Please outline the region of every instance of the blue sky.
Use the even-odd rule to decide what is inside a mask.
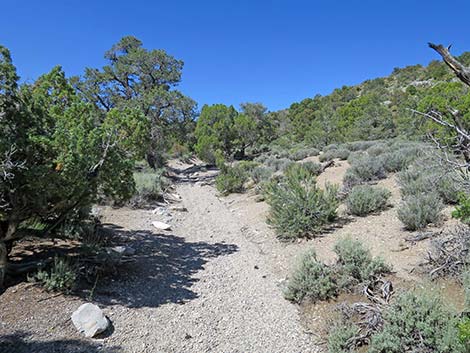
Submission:
[[[143,41],[145,47],[162,49],[185,62],[182,82],[178,88],[197,101],[199,105],[219,103],[232,104],[237,107],[243,102],[262,102],[271,110],[286,108],[292,103],[319,93],[327,94],[337,87],[359,83],[365,79],[388,75],[394,68],[418,63],[425,64],[438,56],[425,45],[429,41],[452,45],[455,54],[470,50],[470,27],[468,23],[470,1],[415,1],[411,0],[377,1],[362,0],[326,1],[196,0],[143,1],[101,0],[45,1],[2,1],[0,43],[11,50],[14,61],[23,80],[30,81],[60,63],[68,75],[81,74],[85,67],[100,67],[104,64],[103,53],[124,35],[134,35]]]

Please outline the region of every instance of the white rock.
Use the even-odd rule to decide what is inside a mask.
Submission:
[[[152,212],[152,214],[163,215],[167,213],[168,213],[166,209],[163,207],[159,207],[155,208]]]
[[[104,315],[102,311],[99,307],[91,303],[87,303],[82,305],[72,314],[71,318],[74,325],[77,329],[87,337],[93,337],[100,333],[104,332],[108,328],[109,324],[108,319]]]
[[[151,222],[153,223],[151,224],[156,228],[160,230],[170,230],[171,228],[172,227],[168,224],[158,221]]]
[[[122,255],[126,255],[130,256],[135,254],[135,249],[129,246],[117,246],[109,248],[109,250],[117,253]]]

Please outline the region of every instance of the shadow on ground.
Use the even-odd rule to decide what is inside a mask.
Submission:
[[[204,269],[204,265],[215,258],[232,254],[239,249],[235,244],[216,243],[212,244],[204,242],[188,242],[182,237],[164,234],[156,234],[146,230],[128,232],[115,227],[114,231],[117,239],[135,249],[136,253],[133,257],[134,261],[121,268],[116,276],[100,280],[93,296],[93,301],[103,305],[111,305],[118,304],[133,308],[140,307],[157,307],[166,303],[178,303],[182,304],[198,297],[198,293],[194,292],[191,287],[200,279],[194,277],[200,271]]]
[[[29,340],[28,338],[28,334],[24,332],[16,332],[12,334],[0,336],[0,352],[5,353],[99,353],[117,353],[121,352],[121,349],[117,347],[113,348],[106,348],[94,343],[83,340],[76,340],[70,339],[45,341]]]

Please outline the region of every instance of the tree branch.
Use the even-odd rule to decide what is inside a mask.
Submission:
[[[440,54],[445,63],[451,68],[459,79],[466,84],[470,86],[470,68],[466,67],[455,58],[451,55],[449,51],[451,46],[447,47],[447,48],[442,45],[437,45],[432,43],[428,43],[429,47],[433,49]]]

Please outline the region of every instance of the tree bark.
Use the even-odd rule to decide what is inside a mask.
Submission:
[[[437,45],[432,43],[428,43],[429,47],[433,49],[440,54],[445,63],[451,68],[459,79],[465,84],[470,86],[470,68],[465,66],[461,63],[454,57],[449,52],[451,46],[447,47],[447,48],[442,45]]]
[[[6,245],[4,241],[0,240],[0,289],[3,288],[4,280],[7,269],[8,261],[8,253]]]

